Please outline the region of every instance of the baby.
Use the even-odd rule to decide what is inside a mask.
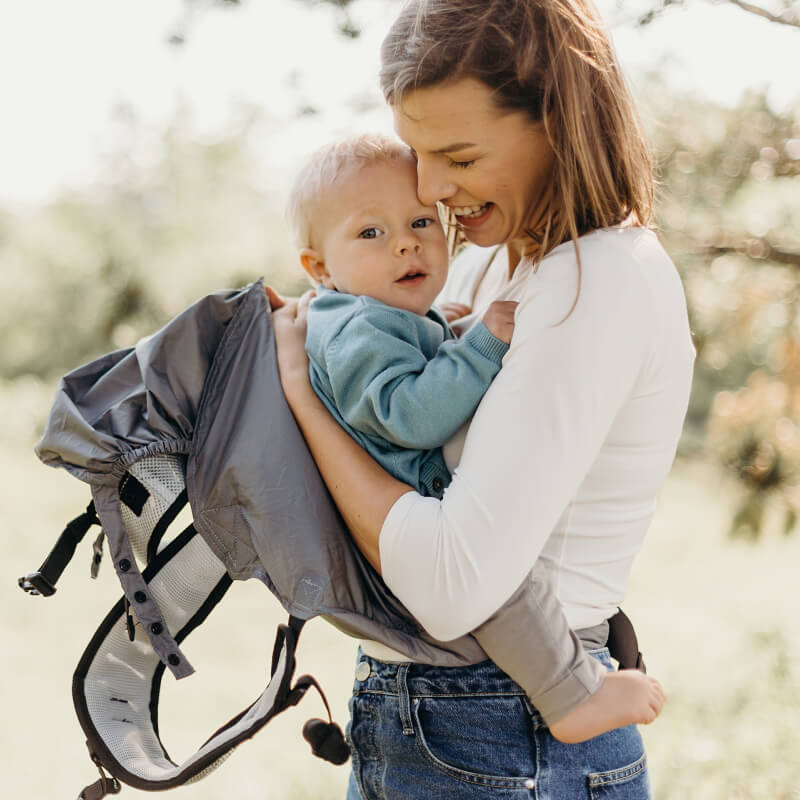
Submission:
[[[424,495],[440,498],[451,478],[440,448],[472,415],[498,370],[513,334],[515,302],[495,301],[477,323],[458,340],[432,304],[446,281],[449,251],[436,208],[421,205],[416,192],[416,163],[407,147],[386,137],[365,135],[330,144],[315,153],[296,179],[287,209],[303,267],[318,289],[309,309],[306,345],[313,388],[340,424],[389,472]],[[543,567],[539,563],[502,609],[472,633],[488,655],[522,687],[557,739],[576,743],[623,725],[652,722],[661,710],[663,695],[659,683],[635,670],[607,673],[599,662],[585,654],[576,635],[570,631]]]

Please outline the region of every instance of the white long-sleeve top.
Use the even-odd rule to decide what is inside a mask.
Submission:
[[[578,266],[572,242],[553,249],[535,271],[522,262],[499,296],[519,301],[512,341],[501,370],[481,402],[465,437],[458,434],[444,452],[450,464],[459,461],[442,501],[409,492],[393,503],[381,530],[379,544],[383,578],[428,632],[444,642],[467,633],[482,623],[506,602],[540,556],[552,572],[557,593],[572,629],[590,628],[611,616],[623,600],[629,572],[655,510],[655,500],[672,464],[687,407],[694,357],[683,290],[676,270],[652,231],[627,225],[592,232],[580,239],[581,274],[578,301]],[[475,286],[492,251],[470,248],[453,266],[442,299],[471,303]]]

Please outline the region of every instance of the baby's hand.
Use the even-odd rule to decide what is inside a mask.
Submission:
[[[482,319],[483,322],[492,334],[497,338],[506,343],[510,343],[514,328],[514,314],[519,302],[513,301],[493,301],[489,306]]]

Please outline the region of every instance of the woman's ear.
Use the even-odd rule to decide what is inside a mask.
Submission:
[[[299,254],[301,263],[305,271],[315,284],[324,286],[331,289],[335,288],[322,256],[319,252],[311,248],[302,248]]]

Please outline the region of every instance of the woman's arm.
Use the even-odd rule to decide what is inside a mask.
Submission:
[[[270,301],[273,308],[279,308],[272,315],[281,381],[286,398],[298,422],[322,476],[360,550],[377,571],[381,571],[378,539],[386,515],[399,497],[413,490],[409,486],[395,479],[374,461],[367,453],[331,416],[312,388],[308,374],[308,362],[304,347],[306,331],[306,312],[313,293],[308,293],[297,301],[286,301],[271,292]]]
[[[665,462],[673,457],[663,442],[678,434],[682,420],[682,400],[689,381],[688,334],[682,295],[668,298],[650,293],[653,270],[673,278],[674,268],[648,246],[640,258],[632,258],[624,246],[592,263],[589,242],[582,249],[584,267],[580,299],[568,318],[578,286],[573,252],[567,249],[546,259],[518,309],[516,330],[503,367],[473,417],[460,464],[442,500],[420,497],[376,467],[357,445],[347,446],[332,420],[327,424],[298,380],[287,385],[290,401],[315,456],[320,455],[322,473],[358,544],[373,563],[380,563],[385,582],[429,633],[442,640],[453,639],[476,628],[503,605],[527,574],[591,468],[614,421],[637,381],[663,317],[688,341],[665,344],[680,351],[664,380],[670,397],[669,419],[650,419],[643,430],[658,429]],[[614,457],[626,458],[623,448]]]

